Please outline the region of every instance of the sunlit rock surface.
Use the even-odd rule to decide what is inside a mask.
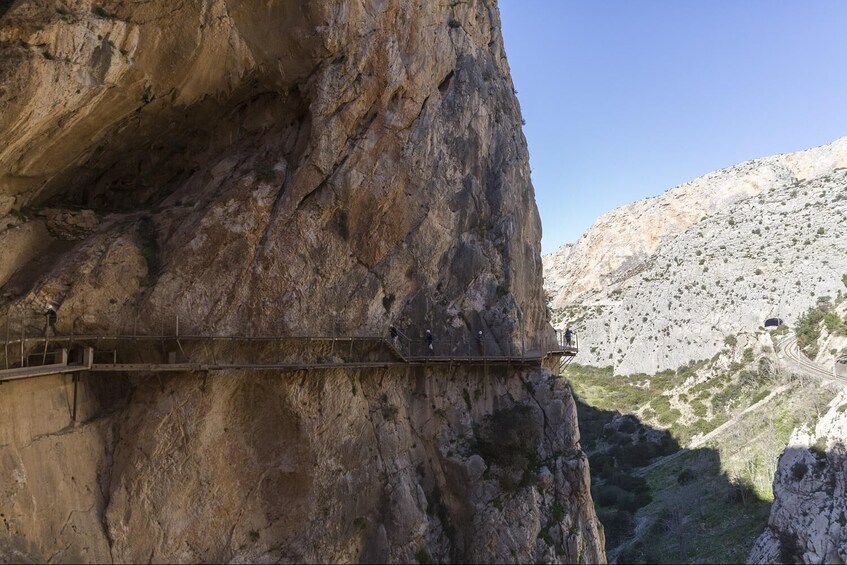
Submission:
[[[603,217],[571,249],[546,257],[547,292],[556,293],[552,301],[556,326],[570,325],[581,335],[581,363],[613,367],[617,374],[648,373],[677,368],[694,360],[707,360],[725,348],[727,336],[753,335],[768,317],[780,317],[791,325],[824,295],[834,299],[846,290],[842,279],[847,273],[847,137],[832,144],[802,152],[760,159],[712,173],[653,198],[623,207]],[[654,243],[643,244],[645,236]]]
[[[494,3],[400,2],[52,2],[33,0],[1,4],[0,24],[0,307],[8,320],[37,316],[48,301],[59,305],[59,332],[154,333],[172,328],[178,315],[184,333],[340,335],[384,335],[392,322],[416,340],[431,328],[440,343],[463,346],[482,329],[491,353],[541,346],[550,333],[542,294],[539,221],[529,177],[527,153]],[[9,561],[521,561],[603,562],[603,537],[594,513],[569,388],[544,370],[453,368],[438,369],[170,375],[85,375],[80,384],[79,423],[70,422],[70,377],[49,377],[0,386],[0,468],[4,476],[0,558]]]

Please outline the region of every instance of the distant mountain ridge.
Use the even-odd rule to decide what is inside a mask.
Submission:
[[[847,271],[847,137],[830,144],[805,151],[758,159],[717,171],[673,188],[661,195],[619,208],[601,217],[575,244],[544,257],[545,285],[557,326],[572,325],[581,335],[581,363],[614,367],[617,374],[652,373],[710,357],[722,349],[728,336],[755,330],[766,317],[778,315],[790,323],[825,294],[834,297],[846,290],[841,279]]]
[[[847,167],[847,136],[830,144],[807,150],[756,159],[710,173],[672,188],[659,196],[648,198],[623,206],[603,215],[574,243],[565,244],[558,250],[543,257],[545,288],[555,309],[574,303],[581,295],[599,290],[639,269],[662,243],[666,243],[700,221],[743,199],[806,179],[815,178],[841,167]]]

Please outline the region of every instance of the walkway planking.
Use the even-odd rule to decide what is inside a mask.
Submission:
[[[158,335],[140,336],[76,335],[78,336],[34,337],[6,341],[4,351],[6,361],[16,358],[19,352],[25,366],[29,358],[41,356],[43,344],[44,358],[61,346],[63,362],[10,368],[0,370],[0,382],[57,374],[91,372],[182,372],[244,370],[265,370],[288,371],[379,368],[436,365],[493,365],[540,366],[549,358],[569,360],[578,352],[578,348],[553,344],[543,350],[528,351],[521,355],[463,355],[455,354],[411,355],[400,350],[411,351],[413,343],[402,344],[399,350],[388,338],[375,336],[248,336]],[[252,352],[253,360],[236,359],[236,351],[219,352],[221,356],[231,356],[231,362],[217,362],[207,345],[228,343],[243,351],[253,345],[322,345],[334,359],[328,361],[324,356],[314,360],[258,361],[256,352]],[[162,362],[118,362],[118,344],[125,348],[143,344],[154,345],[162,349]],[[204,346],[212,359],[201,363],[191,359],[183,349],[192,346]],[[83,363],[67,363],[67,351],[75,349],[82,352]],[[96,356],[109,355],[111,363],[95,363]],[[364,344],[369,350],[357,352],[353,349],[355,344]],[[455,346],[452,342],[436,343],[436,347]],[[383,359],[368,358],[386,352]],[[177,355],[189,358],[184,361],[176,362]],[[340,359],[344,355],[360,358]],[[115,348],[102,348],[111,343]],[[192,357],[202,352],[194,351]]]

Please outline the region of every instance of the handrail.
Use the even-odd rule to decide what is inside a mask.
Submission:
[[[417,329],[420,338],[410,338],[408,333],[394,327],[398,336],[393,338],[383,335],[256,334],[181,334],[179,316],[174,316],[173,333],[164,330],[165,324],[143,323],[144,328],[158,327],[159,332],[138,334],[138,318],[134,321],[131,334],[120,331],[113,333],[76,333],[78,317],[70,323],[70,335],[50,335],[48,320],[42,315],[27,315],[13,316],[10,309],[7,313],[5,323],[4,360],[0,370],[46,365],[51,349],[62,346],[70,350],[94,343],[97,356],[109,354],[116,365],[119,351],[127,342],[140,343],[175,344],[168,362],[173,363],[174,355],[190,361],[186,348],[197,342],[245,342],[249,344],[310,342],[324,344],[329,350],[328,354],[344,363],[363,362],[376,362],[373,357],[381,355],[371,347],[364,350],[354,344],[370,344],[374,346],[386,346],[392,360],[403,363],[428,361],[483,362],[509,362],[536,361],[550,356],[573,357],[579,350],[578,336],[573,332],[571,343],[566,343],[563,332],[527,343],[523,335],[519,342],[509,338],[501,339],[489,332],[478,334],[470,332],[461,338],[442,339],[433,335],[431,342]],[[313,359],[302,363],[317,365],[326,351],[312,350]],[[252,356],[267,356],[268,352],[253,351]],[[231,352],[233,363],[239,356],[234,348]],[[349,346],[337,347],[338,343],[349,343]],[[103,346],[108,346],[109,351],[103,352]],[[195,347],[194,356],[199,356]]]

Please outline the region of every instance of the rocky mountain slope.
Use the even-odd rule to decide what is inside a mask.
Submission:
[[[551,305],[557,309],[575,302],[582,294],[604,288],[639,271],[658,248],[697,223],[742,199],[768,192],[773,189],[822,176],[838,168],[847,167],[847,137],[828,145],[803,151],[757,159],[713,172],[673,188],[656,197],[644,199],[616,209],[602,216],[573,244],[566,244],[559,250],[545,256],[545,287],[551,295]]]
[[[538,347],[551,333],[542,296],[539,222],[529,178],[527,153],[494,3],[400,2],[117,2],[19,0],[0,7],[0,205],[0,306],[6,320],[38,315],[48,301],[59,304],[59,332],[155,332],[179,316],[182,331],[193,333],[383,335],[391,322],[416,338],[429,328],[443,341],[465,343],[481,329],[491,337],[490,352],[509,349],[524,338]],[[5,477],[0,558],[13,561],[604,561],[603,538],[592,507],[570,390],[543,370],[428,369],[419,371],[337,370],[315,373],[83,377],[80,424],[68,418],[68,380],[59,377],[17,382],[0,388],[0,469]]]
[[[804,152],[754,161],[718,172],[669,191],[662,196],[621,209],[600,221],[568,252],[569,273],[576,273],[587,260],[596,267],[587,270],[586,279],[558,278],[547,286],[571,289],[554,300],[556,322],[561,325],[572,324],[581,335],[581,362],[613,367],[618,374],[651,373],[712,357],[736,334],[753,332],[769,317],[779,316],[791,324],[822,296],[833,298],[846,290],[841,278],[847,271],[847,138],[827,146]],[[698,214],[687,213],[673,230],[659,220],[659,209],[673,210],[676,206]],[[625,249],[623,241],[640,241],[634,234],[662,233],[653,243]],[[714,209],[692,204],[699,193]],[[717,194],[726,196],[720,203],[713,196]],[[590,254],[588,241],[597,243]],[[614,256],[612,263],[602,261]],[[594,289],[600,280],[602,289]]]
[[[847,563],[847,504],[845,474],[847,463],[844,441],[847,436],[847,392],[841,392],[830,404],[828,410],[811,429],[806,427],[796,430],[780,460],[774,483],[774,500],[767,529],[759,538],[748,559],[748,563]]]

